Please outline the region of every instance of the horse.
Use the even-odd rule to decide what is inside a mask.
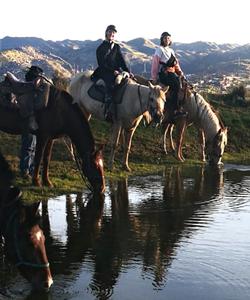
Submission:
[[[227,142],[227,129],[216,114],[210,104],[199,94],[188,88],[187,82],[183,83],[184,88],[180,92],[179,96],[183,104],[183,110],[187,112],[188,114],[186,118],[178,118],[173,122],[169,118],[168,110],[165,111],[165,116],[162,122],[163,140],[163,145],[164,151],[167,155],[167,139],[169,139],[171,151],[175,153],[175,149],[172,135],[175,124],[177,128],[177,141],[176,143],[177,147],[176,156],[178,160],[182,162],[185,160],[182,153],[182,147],[184,135],[186,128],[192,124],[196,126],[198,133],[198,138],[201,148],[201,161],[206,162],[205,151],[209,160],[209,164],[215,165],[220,164]],[[148,81],[142,76],[136,75],[136,81],[146,86]],[[171,94],[170,90],[166,95],[167,102]]]
[[[33,290],[40,291],[48,291],[53,282],[45,246],[45,238],[42,230],[39,225],[39,220],[38,207],[40,203],[35,203],[29,206],[24,205],[21,200],[21,191],[16,187],[12,185],[14,177],[7,162],[0,152],[0,238],[4,237],[4,247],[6,256],[10,262],[16,266],[23,277],[25,277],[31,284]]]
[[[125,171],[131,171],[128,161],[132,140],[132,138],[137,127],[142,119],[144,114],[150,114],[152,117],[152,111],[154,111],[156,116],[160,119],[163,115],[165,99],[165,91],[159,86],[153,86],[150,82],[148,86],[143,86],[130,79],[129,79],[122,98],[122,102],[115,105],[116,113],[113,122],[111,132],[111,150],[108,167],[111,171],[113,167],[116,147],[117,148],[121,131],[124,133],[124,152],[122,165]],[[88,91],[93,83],[91,80],[92,71],[84,71],[86,72],[79,73],[71,79],[69,90],[75,101],[82,109],[88,119],[88,121],[93,114],[98,120],[104,120],[104,103],[95,100],[88,95]]]
[[[42,178],[43,184],[51,187],[52,183],[49,179],[49,175],[48,170],[54,138],[55,139],[63,135],[69,136],[77,151],[79,156],[82,160],[80,168],[82,173],[86,176],[91,185],[94,192],[103,192],[105,187],[104,176],[102,150],[95,150],[95,142],[88,122],[79,107],[73,103],[73,98],[68,92],[59,89],[52,85],[50,87],[47,107],[43,108],[36,112],[36,117],[39,128],[33,132],[37,137],[37,141],[34,162],[34,169],[32,181],[35,186],[40,186],[39,175],[41,161],[43,157],[43,167]],[[22,134],[22,124],[23,122],[18,109],[6,107],[0,105],[0,130],[12,134]],[[6,81],[0,83],[0,101],[3,96],[3,91],[6,91]],[[15,92],[18,92],[18,88],[15,87]],[[31,102],[33,96],[31,92]],[[25,87],[25,83],[21,84]],[[11,92],[11,85],[9,89]]]
[[[183,110],[188,113],[186,118],[180,118],[175,120],[174,125],[168,118],[168,112],[166,115],[162,123],[163,139],[163,145],[165,153],[167,153],[166,141],[168,136],[170,139],[170,145],[173,151],[175,151],[172,135],[173,128],[175,123],[177,130],[177,141],[176,143],[177,147],[176,156],[178,160],[183,162],[184,158],[182,152],[182,147],[184,135],[187,126],[194,124],[198,131],[198,136],[201,147],[201,159],[204,163],[206,160],[205,152],[208,158],[209,164],[214,165],[221,164],[221,160],[227,143],[227,128],[223,124],[218,116],[217,116],[212,107],[199,93],[192,91],[188,91],[185,99],[183,103]]]

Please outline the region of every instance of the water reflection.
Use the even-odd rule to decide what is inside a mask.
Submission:
[[[208,299],[210,286],[206,284],[210,282],[216,285],[218,277],[214,270],[220,265],[222,271],[228,267],[220,264],[224,258],[220,251],[228,247],[221,236],[228,213],[228,206],[231,211],[234,206],[234,197],[240,189],[242,195],[249,191],[244,182],[250,178],[239,172],[237,176],[216,168],[198,167],[186,168],[182,167],[167,167],[162,177],[158,175],[154,176],[126,178],[116,181],[111,179],[108,183],[105,199],[87,200],[85,194],[69,195],[44,201],[42,206],[43,226],[46,237],[46,244],[54,278],[54,287],[50,295],[56,298],[71,299],[125,299],[124,289],[129,299],[136,295],[136,299],[149,298],[165,299],[167,294],[172,299],[179,289],[192,287],[196,290],[194,275],[200,277],[202,288],[193,299]],[[223,282],[228,290],[228,281],[231,286],[231,294],[235,290],[230,278],[219,271]],[[240,188],[233,191],[229,189],[232,182]],[[215,228],[206,236],[208,229],[215,224]],[[175,286],[174,290],[175,294],[171,294],[171,286]],[[211,253],[219,253],[211,259]],[[247,203],[246,196],[241,204]],[[195,268],[194,259],[197,263],[198,269]],[[246,286],[246,282],[241,282],[241,286]],[[179,295],[177,299],[186,299]],[[222,288],[220,293],[226,293]],[[210,274],[207,270],[213,270]],[[235,253],[237,248],[234,244]]]

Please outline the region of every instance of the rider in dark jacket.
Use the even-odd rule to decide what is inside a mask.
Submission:
[[[96,54],[98,66],[91,77],[95,82],[99,79],[103,79],[105,83],[106,87],[106,92],[105,101],[109,107],[112,102],[112,95],[116,77],[121,71],[125,71],[130,73],[129,69],[127,66],[122,54],[120,45],[114,42],[114,36],[117,31],[114,25],[110,25],[106,28],[105,35],[105,40],[97,47]],[[106,118],[109,118],[109,112],[107,107],[106,112]]]

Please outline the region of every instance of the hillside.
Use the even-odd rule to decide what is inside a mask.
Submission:
[[[38,64],[44,68],[46,74],[51,75],[57,70],[69,77],[73,72],[96,67],[96,62],[95,51],[101,40],[92,41],[88,40],[82,41],[73,40],[53,41],[47,41],[40,38],[30,37],[6,37],[0,40],[0,76],[8,70],[20,76],[23,74],[22,69],[33,64]],[[219,44],[208,42],[197,42],[193,43],[175,43],[173,46],[181,62],[182,68],[186,74],[206,75],[215,73],[220,74],[242,74],[243,77],[249,75],[250,65],[250,43],[243,46],[235,44]],[[149,77],[152,54],[159,43],[158,39],[149,40],[142,38],[138,38],[124,42],[120,42],[121,47],[127,61],[131,68],[133,73],[142,74]]]

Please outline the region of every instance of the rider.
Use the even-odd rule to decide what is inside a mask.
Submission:
[[[176,57],[174,50],[170,47],[172,43],[171,35],[167,32],[162,32],[160,39],[160,47],[157,48],[153,57],[151,71],[151,79],[153,83],[157,83],[157,79],[159,74],[159,80],[162,84],[170,87],[172,91],[172,97],[167,101],[170,106],[170,111],[173,111],[173,117],[186,116],[187,113],[182,111],[178,100],[178,96],[181,86],[180,79],[184,78],[183,72]]]
[[[122,71],[130,72],[127,66],[122,54],[120,45],[114,41],[115,35],[117,32],[115,25],[110,25],[106,28],[105,35],[105,40],[97,47],[96,54],[98,66],[91,77],[95,81],[102,78],[105,83],[106,87],[105,102],[106,103],[105,110],[105,119],[108,121],[112,121],[112,116],[110,108],[112,101],[112,97],[115,81],[116,76]]]

